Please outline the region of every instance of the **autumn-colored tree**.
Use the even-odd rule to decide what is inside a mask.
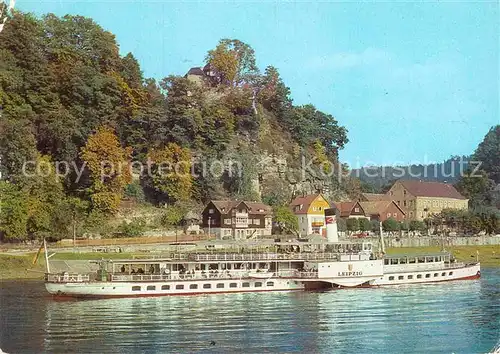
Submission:
[[[100,127],[95,134],[91,135],[88,140],[86,145],[81,149],[81,156],[90,172],[93,184],[92,186],[91,197],[93,208],[106,213],[112,213],[116,212],[124,192],[124,187],[131,182],[130,160],[131,152],[131,148],[123,148],[120,144],[116,135],[112,129],[108,127]]]
[[[215,49],[209,51],[206,58],[206,61],[209,65],[211,70],[215,72],[217,79],[217,84],[233,85],[236,80],[238,72],[238,59],[236,53],[228,47],[228,45],[223,43],[219,43]]]
[[[188,148],[184,148],[174,143],[170,143],[162,149],[151,149],[148,154],[148,177],[151,181],[152,187],[158,192],[162,193],[167,201],[180,201],[189,199],[192,193],[193,181],[191,173],[191,167],[192,163],[191,153]]]

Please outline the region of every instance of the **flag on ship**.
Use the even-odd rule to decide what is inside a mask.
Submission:
[[[40,255],[44,248],[44,240],[41,244],[41,245],[38,251],[35,256],[33,261],[33,265],[35,265],[37,262]]]

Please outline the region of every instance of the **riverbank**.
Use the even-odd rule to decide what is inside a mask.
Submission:
[[[0,280],[7,279],[42,279],[45,270],[44,263],[44,254],[41,255],[35,265],[33,265],[34,253],[30,253],[23,255],[14,255],[0,254]],[[484,245],[480,246],[453,246],[446,249],[452,252],[458,261],[468,262],[472,262],[476,260],[477,252],[479,252],[479,257],[482,267],[500,267],[500,245]],[[55,260],[69,260],[67,261],[84,260],[117,259],[132,258],[136,256],[144,256],[144,253],[99,253],[95,252],[87,253],[57,253],[50,259]],[[387,254],[413,254],[439,252],[441,247],[388,248]]]

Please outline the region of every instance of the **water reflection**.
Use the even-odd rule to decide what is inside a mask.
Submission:
[[[10,353],[107,352],[131,353],[135,352],[158,353],[225,353],[244,352],[261,353],[280,352],[343,353],[438,352],[475,353],[488,352],[496,342],[500,327],[499,321],[500,269],[490,269],[483,272],[484,277],[479,281],[373,289],[360,289],[313,293],[303,292],[258,294],[248,293],[195,296],[74,301],[56,301],[45,295],[43,284],[36,282],[3,282],[0,291],[0,348]]]

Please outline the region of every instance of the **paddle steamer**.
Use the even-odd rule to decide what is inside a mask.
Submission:
[[[338,242],[336,230],[335,217],[327,216],[327,240],[315,242],[275,243],[242,243],[232,245],[234,251],[216,252],[176,252],[161,258],[114,260],[100,261],[98,270],[93,273],[51,273],[48,256],[46,251],[47,272],[45,285],[48,292],[54,295],[76,297],[122,297],[184,295],[239,292],[285,291],[359,287],[371,287],[475,279],[480,278],[480,262],[466,264],[455,261],[450,253],[444,252],[433,254],[388,256],[374,250],[370,242]]]

